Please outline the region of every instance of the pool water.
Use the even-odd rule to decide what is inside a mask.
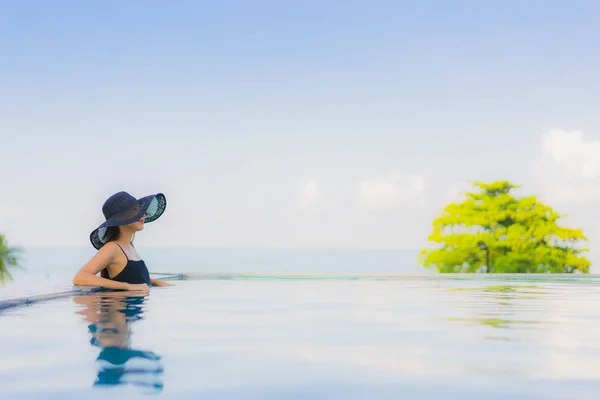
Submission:
[[[593,279],[568,280],[463,279],[420,277],[369,279],[277,279],[258,277],[254,279],[195,279],[176,281],[174,287],[154,288],[148,296],[111,292],[72,296],[6,309],[0,313],[0,398],[43,398],[72,399],[165,397],[174,398],[304,399],[308,398],[349,399],[413,398],[426,399],[597,399],[600,392],[600,283]]]

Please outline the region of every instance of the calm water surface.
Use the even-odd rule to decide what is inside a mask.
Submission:
[[[535,282],[409,278],[390,280],[190,280],[177,282],[177,287],[153,289],[148,297],[109,293],[64,298],[0,312],[0,398],[134,398],[160,395],[166,398],[253,398],[294,399],[317,398],[356,399],[378,398],[469,399],[597,399],[600,392],[600,284],[589,282]]]

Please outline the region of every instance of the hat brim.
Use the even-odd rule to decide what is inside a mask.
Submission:
[[[103,223],[91,232],[90,236],[90,240],[95,249],[100,249],[106,243],[105,240],[106,233],[109,227],[126,225],[137,221],[144,217],[144,223],[153,222],[163,214],[166,208],[166,197],[161,193],[151,195],[139,198],[135,204],[140,209],[134,211],[130,210],[118,214],[110,218]]]

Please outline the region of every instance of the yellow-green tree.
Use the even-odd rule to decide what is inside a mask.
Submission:
[[[0,283],[3,284],[5,283],[7,279],[12,279],[12,276],[8,270],[12,267],[16,267],[20,268],[20,259],[19,255],[22,249],[15,247],[9,246],[4,236],[5,235],[0,234]]]
[[[557,221],[564,216],[537,200],[535,196],[516,198],[510,192],[520,187],[507,181],[498,181],[490,183],[473,182],[481,190],[476,193],[466,193],[466,200],[457,204],[453,203],[446,206],[441,214],[433,223],[433,231],[429,237],[429,241],[437,245],[433,248],[426,248],[420,253],[419,262],[426,267],[445,273],[468,273],[481,272],[504,273],[589,273],[590,261],[581,255],[587,249],[580,244],[588,241],[580,229],[573,229],[559,226]]]

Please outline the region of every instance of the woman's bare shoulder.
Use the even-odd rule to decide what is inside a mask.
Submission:
[[[121,251],[116,243],[112,241],[105,244],[99,249],[97,253],[97,257],[100,258],[107,260],[112,260],[116,259],[116,258]]]

